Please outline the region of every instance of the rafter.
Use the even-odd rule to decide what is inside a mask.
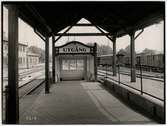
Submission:
[[[101,36],[112,35],[109,33],[58,33],[53,35],[57,36]]]

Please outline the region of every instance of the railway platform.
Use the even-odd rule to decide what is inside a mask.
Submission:
[[[135,102],[137,107],[138,104],[142,106],[146,112],[150,112],[155,118],[158,117],[162,120],[157,122],[164,124],[166,122],[165,117],[165,107],[150,102],[144,99],[140,94],[136,94],[120,88],[120,85],[125,85],[124,82],[117,84],[118,80],[116,80],[116,84],[110,85],[112,83],[101,85],[97,82],[98,78],[98,66],[97,57],[101,51],[98,48],[97,43],[88,44],[86,41],[75,40],[76,37],[89,36],[104,36],[112,42],[112,51],[113,59],[108,61],[111,62],[113,67],[113,76],[116,76],[117,72],[117,63],[120,68],[122,55],[117,53],[118,38],[128,35],[129,37],[129,48],[128,54],[130,57],[129,61],[131,70],[129,71],[131,76],[132,77],[120,75],[121,80],[127,81],[126,87],[130,87],[138,91],[144,96],[146,93],[153,97],[153,95],[161,95],[158,99],[165,103],[165,99],[163,91],[165,90],[164,82],[160,81],[157,83],[147,79],[143,84],[143,92],[139,90],[142,86],[138,85],[138,74],[136,74],[136,63],[141,65],[140,58],[137,59],[135,47],[136,39],[143,33],[145,28],[154,24],[161,23],[162,20],[164,27],[165,11],[165,2],[137,2],[128,2],[128,4],[125,2],[109,2],[105,3],[97,2],[68,2],[64,3],[58,2],[34,2],[22,3],[2,2],[2,16],[7,16],[3,19],[9,19],[4,22],[8,27],[8,45],[7,49],[8,51],[5,56],[7,62],[3,78],[2,88],[6,87],[3,91],[3,97],[4,106],[2,103],[4,122],[4,124],[151,124],[156,122],[140,113],[137,109],[131,107],[113,94],[116,92],[110,93],[114,90],[107,91],[108,85],[124,97],[126,97],[129,103]],[[19,18],[29,25],[37,36],[44,42],[45,54],[42,50],[34,49],[34,52],[40,53],[40,58],[44,64],[44,65],[39,66],[39,71],[34,67],[30,70],[24,72],[19,69],[19,63],[21,63],[23,57],[19,59],[19,53],[17,53],[23,49],[18,49],[19,45]],[[94,26],[99,32],[90,32],[78,33],[78,31],[71,33],[70,31],[74,26],[85,27]],[[63,36],[73,36],[74,40],[65,42],[57,43]],[[33,82],[37,82],[38,77],[44,78],[44,85],[37,85]],[[32,41],[27,38],[26,43],[34,43],[38,45],[38,41]],[[87,23],[79,23],[83,19],[89,20]],[[36,92],[37,87],[43,87],[41,92],[40,89]],[[3,13],[4,8],[7,8],[7,14]],[[111,77],[108,79],[117,79],[117,77]],[[85,80],[83,81],[70,81],[72,80]],[[95,40],[89,42],[96,42],[96,38]],[[162,61],[164,64],[164,60],[162,56]],[[53,55],[49,55],[51,51]],[[151,62],[147,65],[151,66]],[[52,81],[56,84],[51,84]],[[25,50],[24,53],[29,52]],[[23,90],[24,95],[21,94]],[[19,97],[20,93],[22,97]],[[129,83],[130,81],[134,83]]]
[[[152,120],[133,109],[132,109],[122,102],[112,94],[108,91],[98,82],[74,81],[62,81],[62,82],[51,85],[50,92],[49,94],[45,94],[44,90],[37,94],[29,95],[20,100],[20,124],[155,124],[156,122]]]

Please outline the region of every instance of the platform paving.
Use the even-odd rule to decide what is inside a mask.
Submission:
[[[153,124],[157,123],[150,119],[139,113],[127,106],[114,96],[105,89],[100,83],[96,82],[74,81],[64,81],[59,83],[51,85],[51,90],[50,94],[45,94],[43,90],[39,95],[33,95],[25,97],[20,104],[20,118],[20,124]],[[31,102],[28,107],[26,103],[30,103]]]

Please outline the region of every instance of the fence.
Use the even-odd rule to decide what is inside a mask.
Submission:
[[[146,95],[150,96],[154,98],[164,102],[164,97],[163,95],[163,98],[161,98],[158,96],[154,95],[154,93],[150,93],[147,91],[145,91],[143,85],[148,85],[148,83],[144,83],[143,81],[143,77],[145,78],[145,75],[144,77],[143,72],[142,65],[138,65],[136,66],[138,70],[137,77],[138,78],[140,79],[140,83],[138,83],[140,86],[140,88],[132,87],[134,86],[130,85],[124,81],[121,77],[121,75],[130,76],[130,72],[125,74],[122,72],[120,68],[126,68],[120,65],[117,65],[117,71],[118,75],[117,77],[113,77],[112,71],[112,67],[106,65],[105,67],[101,68],[100,69],[102,70],[98,70],[98,76],[102,78],[101,79],[107,80],[108,79],[116,82],[121,85],[123,85],[139,92],[140,92],[141,95],[145,94]],[[157,78],[161,80],[156,80],[151,74],[150,76],[150,80],[152,80],[158,83],[157,84],[157,85],[155,86],[160,85],[161,89],[162,92],[164,92],[164,79],[163,81],[162,77]],[[146,76],[147,80],[148,78],[148,76]],[[162,94],[164,95],[164,93],[161,93]],[[130,84],[130,79],[129,82]]]

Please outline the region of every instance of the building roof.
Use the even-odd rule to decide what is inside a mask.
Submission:
[[[18,43],[19,45],[26,46],[27,48],[28,45],[22,43]],[[8,43],[8,40],[4,40],[2,41]]]
[[[12,3],[13,4],[15,3],[20,11],[19,12],[20,17],[34,28],[38,30],[42,35],[48,35],[50,36],[57,33],[61,30],[78,22],[81,18],[85,18],[94,24],[102,28],[113,35],[117,34],[117,37],[119,37],[129,33],[129,31],[142,29],[148,26],[158,22],[164,19],[165,15],[165,2],[161,1],[157,1],[153,2],[154,1],[146,2],[142,1],[134,2],[122,2],[110,1],[102,2],[98,1],[94,2],[89,1],[85,2],[84,1],[70,2],[62,2],[57,2],[1,2],[4,4]]]
[[[39,57],[39,54],[34,53],[30,52],[28,52],[28,56],[34,56]]]
[[[96,57],[110,57],[111,56],[112,58],[113,54],[107,54],[105,55],[101,55]]]

